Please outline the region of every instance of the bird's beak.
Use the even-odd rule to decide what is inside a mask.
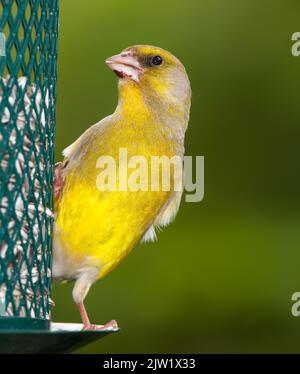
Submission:
[[[125,78],[133,80],[139,83],[139,77],[144,71],[137,59],[131,52],[123,52],[117,55],[116,55],[109,58],[105,61],[108,67],[114,71],[120,78]]]

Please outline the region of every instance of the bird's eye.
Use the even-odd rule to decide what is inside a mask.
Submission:
[[[152,57],[151,64],[152,62],[152,65],[158,66],[162,64],[163,60],[162,57],[157,55],[157,56]]]

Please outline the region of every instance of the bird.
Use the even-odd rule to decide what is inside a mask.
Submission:
[[[54,210],[55,214],[54,231],[53,265],[52,270],[54,280],[74,281],[72,297],[79,310],[84,330],[118,329],[118,325],[115,319],[100,325],[91,323],[84,304],[84,300],[93,284],[104,277],[117,267],[130,253],[137,244],[156,239],[156,230],[169,224],[175,218],[181,202],[182,190],[174,188],[177,176],[171,170],[169,190],[153,190],[146,184],[149,188],[141,188],[136,190],[124,189],[99,190],[96,181],[100,170],[96,167],[98,158],[106,155],[118,161],[119,149],[125,149],[129,158],[139,154],[149,162],[153,156],[176,157],[183,161],[185,149],[184,140],[189,121],[191,102],[191,85],[185,68],[178,58],[164,49],[150,45],[137,45],[126,48],[118,54],[106,59],[106,65],[118,76],[118,102],[114,113],[90,127],[74,142],[63,151],[64,160],[55,165],[54,178]],[[117,173],[119,185],[124,182],[125,175]],[[116,161],[116,170],[120,172],[121,165]]]

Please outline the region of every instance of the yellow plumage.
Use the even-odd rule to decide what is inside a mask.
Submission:
[[[136,46],[127,49],[121,54],[108,61],[108,65],[121,77],[119,81],[119,103],[115,113],[88,129],[78,140],[65,150],[64,168],[62,172],[63,186],[61,193],[56,203],[56,213],[54,259],[53,272],[55,277],[76,280],[73,295],[76,303],[81,305],[92,283],[103,277],[116,267],[124,259],[147,232],[157,225],[165,225],[175,215],[180,203],[181,193],[173,190],[174,182],[171,175],[171,191],[151,191],[150,178],[148,191],[99,191],[96,184],[99,170],[96,166],[98,157],[105,155],[118,160],[120,149],[126,149],[128,157],[139,155],[145,157],[150,165],[152,156],[182,157],[184,152],[184,133],[187,127],[190,104],[190,88],[188,79],[183,66],[175,57],[160,48],[148,46]],[[154,56],[159,56],[163,62],[157,65],[150,66]],[[117,184],[126,182],[121,175],[121,180],[117,177]],[[117,176],[120,167],[117,162]]]

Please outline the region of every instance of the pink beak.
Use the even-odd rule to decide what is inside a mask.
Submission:
[[[132,52],[128,51],[129,52],[123,52],[117,55],[113,56],[109,58],[105,61],[108,67],[112,70],[121,78],[125,78],[133,80],[139,83],[139,77],[144,71],[137,59],[133,56]]]

